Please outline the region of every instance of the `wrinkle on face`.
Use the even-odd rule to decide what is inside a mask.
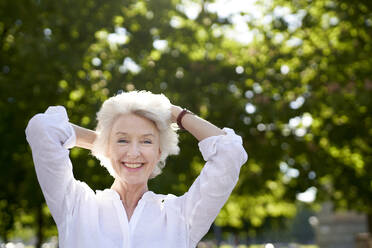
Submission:
[[[113,124],[110,135],[108,150],[108,155],[110,159],[116,175],[120,180],[128,184],[146,184],[157,163],[159,162],[161,153],[160,148],[160,134],[154,122],[144,117],[131,113],[129,114],[123,114],[117,117]],[[143,167],[136,169],[131,169],[125,166],[125,163],[136,163],[134,162],[143,163]]]

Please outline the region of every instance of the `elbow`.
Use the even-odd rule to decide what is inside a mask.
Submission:
[[[233,146],[234,152],[233,152],[235,157],[236,157],[238,162],[240,165],[244,165],[247,161],[248,159],[248,155],[242,144],[238,143],[240,144],[235,143]]]
[[[248,155],[243,146],[243,145],[237,142],[232,142],[234,143],[230,143],[225,149],[224,154],[226,154],[225,157],[226,162],[232,163],[239,167],[246,163],[248,159]]]
[[[241,163],[244,164],[247,162],[248,158],[248,154],[244,148],[245,147],[241,146],[242,161]]]
[[[26,137],[26,139],[31,146],[36,145],[47,146],[47,142],[50,146],[50,141],[55,140],[56,136],[56,135],[51,132],[51,127],[52,127],[50,122],[45,114],[39,113],[41,114],[37,114],[30,119],[27,126],[25,131]]]
[[[30,137],[36,137],[43,133],[43,132],[46,128],[45,126],[45,122],[43,114],[37,114],[31,118],[28,123],[25,131],[26,137],[28,141]]]

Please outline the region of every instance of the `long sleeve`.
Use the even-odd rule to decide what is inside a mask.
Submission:
[[[199,176],[190,188],[188,192],[183,196],[184,216],[188,223],[190,235],[190,247],[195,247],[197,243],[207,232],[220,210],[227,200],[238,180],[241,166],[246,162],[248,157],[242,145],[242,140],[240,136],[236,135],[232,129],[224,128],[226,135],[222,135],[210,137],[199,142],[199,148],[206,163]]]
[[[65,108],[61,106],[52,106],[47,109],[45,113],[38,114],[31,118],[26,129],[26,138],[32,150],[32,154],[37,177],[48,206],[57,225],[61,225],[69,215],[72,215],[74,204],[81,193],[85,191],[85,187],[83,183],[78,182],[74,178],[68,149],[74,147],[76,140],[76,136],[72,126],[68,121],[68,117]]]

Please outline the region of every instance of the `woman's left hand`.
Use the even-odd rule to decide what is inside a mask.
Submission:
[[[172,123],[176,123],[177,122],[177,118],[179,114],[182,110],[182,108],[178,106],[174,105],[171,105],[171,121]]]
[[[223,135],[226,133],[225,132],[211,123],[193,114],[186,114],[182,119],[182,126],[197,139],[200,141],[211,136]],[[177,118],[182,111],[183,109],[180,107],[175,105],[171,105],[171,120],[173,123],[177,123]]]

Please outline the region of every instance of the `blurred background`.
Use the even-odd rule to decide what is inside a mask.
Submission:
[[[372,105],[372,2],[368,0],[260,0],[22,0],[16,1],[0,0],[0,11],[0,247],[57,247],[57,231],[36,179],[30,150],[26,142],[24,131],[29,119],[37,113],[43,112],[51,105],[65,105],[71,122],[93,130],[96,124],[95,115],[103,101],[120,90],[149,90],[155,93],[164,93],[173,103],[187,108],[220,127],[232,127],[243,137],[249,160],[242,168],[238,185],[199,247],[263,247],[267,248],[288,247],[327,248],[372,247],[369,234],[372,230]],[[197,177],[203,165],[196,140],[186,133],[180,133],[181,152],[179,156],[169,158],[164,173],[149,183],[150,190],[160,193],[183,194]],[[110,187],[113,179],[85,149],[73,148],[70,153],[76,179],[86,181],[94,190]]]

